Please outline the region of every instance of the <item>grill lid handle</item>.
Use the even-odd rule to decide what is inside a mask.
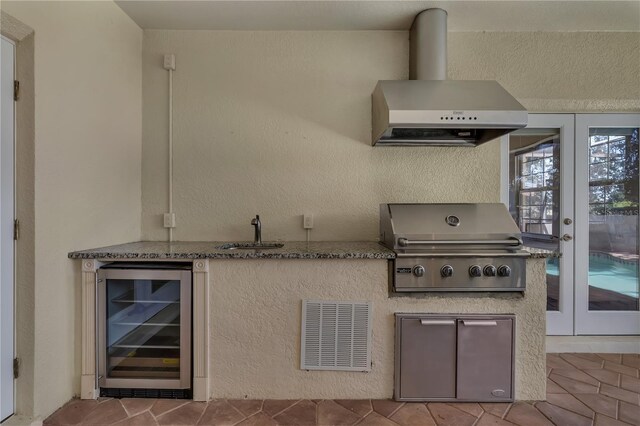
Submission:
[[[411,240],[404,238],[398,238],[397,242],[399,246],[405,247],[412,245],[490,245],[513,246],[519,246],[523,243],[518,239],[514,237],[503,240]]]

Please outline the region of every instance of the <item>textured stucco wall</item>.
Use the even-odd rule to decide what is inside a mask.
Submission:
[[[524,297],[514,294],[489,295],[465,294],[430,295],[388,298],[386,261],[368,260],[214,260],[210,261],[211,307],[211,398],[391,398],[393,391],[394,351],[394,312],[452,313],[514,313],[517,317],[516,342],[516,398],[520,400],[540,400],[545,398],[545,322],[546,296],[544,259],[530,259],[527,266],[527,290]],[[325,371],[308,372],[299,369],[301,303],[302,299],[337,300],[367,300],[373,302],[372,370],[368,373]]]
[[[24,221],[23,235],[34,239],[34,274],[30,275],[19,263],[18,274],[35,279],[33,288],[25,288],[25,282],[18,282],[17,307],[20,321],[31,321],[32,328],[18,323],[18,344],[23,340],[33,341],[31,353],[18,354],[24,361],[24,376],[18,379],[17,407],[20,415],[46,417],[79,392],[80,276],[77,263],[67,259],[66,253],[76,249],[139,240],[141,225],[141,65],[142,31],[114,2],[18,1],[1,1],[2,10],[33,29],[33,85],[25,90],[26,102],[34,102],[35,121],[30,124],[35,131],[33,147],[18,147],[18,154],[35,164],[32,195],[35,206],[35,216]],[[28,162],[18,166],[19,173],[33,169]],[[24,180],[17,185],[19,191]]]
[[[316,223],[310,238],[317,240],[376,240],[379,202],[490,202],[499,200],[499,147],[496,141],[475,149],[443,148],[374,148],[370,146],[370,95],[378,79],[405,79],[408,74],[408,33],[391,31],[296,32],[162,31],[144,31],[143,54],[143,239],[160,240],[168,237],[160,216],[167,210],[167,117],[168,72],[162,69],[162,54],[174,52],[178,64],[174,77],[174,201],[177,217],[176,240],[252,239],[249,218],[259,212],[263,220],[265,239],[304,240],[300,214],[313,212]],[[496,79],[533,111],[588,111],[640,109],[639,61],[640,33],[527,33],[450,33],[449,38],[449,77],[456,79]]]

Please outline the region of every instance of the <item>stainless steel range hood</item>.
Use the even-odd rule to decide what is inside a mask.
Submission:
[[[372,145],[414,146],[476,146],[526,126],[529,117],[524,107],[496,81],[465,81],[447,80],[446,28],[447,12],[441,9],[427,9],[417,16],[411,29],[410,80],[379,81],[372,95]]]

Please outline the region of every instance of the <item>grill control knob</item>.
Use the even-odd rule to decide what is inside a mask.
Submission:
[[[497,272],[498,276],[501,277],[509,277],[511,274],[511,269],[509,266],[505,265],[502,265],[498,267]]]
[[[413,274],[417,277],[422,277],[425,273],[425,269],[423,266],[419,265],[418,265],[413,268]]]
[[[445,265],[441,268],[440,272],[442,277],[450,277],[452,276],[454,271],[452,266],[450,265]]]
[[[482,271],[481,267],[477,265],[474,265],[469,268],[469,275],[472,277],[481,277],[482,275]]]
[[[495,276],[496,274],[496,267],[492,265],[486,265],[483,270],[484,275],[487,276]]]

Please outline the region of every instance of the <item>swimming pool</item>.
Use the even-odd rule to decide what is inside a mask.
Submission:
[[[589,285],[595,287],[613,291],[630,296],[635,298],[639,298],[638,273],[638,263],[618,261],[610,257],[591,254],[589,257]],[[547,258],[547,274],[558,276],[559,272],[558,263],[560,259],[554,258]]]

